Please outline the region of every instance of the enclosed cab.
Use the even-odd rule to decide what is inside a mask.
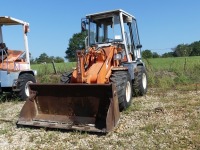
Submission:
[[[114,10],[112,11],[104,12],[100,13],[92,14],[86,16],[87,20],[83,19],[82,24],[82,30],[86,30],[88,31],[88,35],[87,46],[91,47],[95,45],[99,47],[104,46],[104,44],[109,45],[115,44],[116,45],[121,45],[127,55],[131,55],[127,58],[127,62],[131,62],[133,61],[140,60],[141,58],[141,46],[138,31],[138,29],[135,17],[126,12],[122,10]],[[125,55],[124,53],[123,56]]]

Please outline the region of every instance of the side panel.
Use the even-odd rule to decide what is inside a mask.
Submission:
[[[13,83],[13,82],[16,78],[17,80],[20,72],[12,72],[8,73],[7,71],[0,71],[1,86],[2,87],[12,87]]]

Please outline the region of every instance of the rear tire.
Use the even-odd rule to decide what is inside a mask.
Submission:
[[[116,86],[118,98],[119,106],[119,110],[122,111],[128,108],[131,103],[132,99],[132,84],[131,80],[130,75],[127,71],[116,71],[115,73],[114,71],[110,78],[111,82],[115,84]]]
[[[35,78],[32,74],[29,73],[25,73],[19,76],[19,78],[20,82],[19,80],[19,95],[20,99],[25,100],[30,96],[29,93],[29,89],[28,84],[31,83],[36,83],[36,79]]]
[[[138,66],[137,69],[138,70],[135,74],[135,77],[133,85],[133,95],[136,96],[142,96],[146,94],[147,92],[147,85],[148,87],[147,78],[147,74],[146,70],[144,66]]]

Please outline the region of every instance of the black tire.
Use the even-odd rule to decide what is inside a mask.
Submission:
[[[19,79],[19,85],[18,83],[19,89],[19,98],[22,100],[27,100],[25,99],[29,97],[29,93],[28,84],[31,83],[36,83],[36,79],[35,78],[32,74],[28,73],[23,73],[25,74],[21,74],[18,79]]]
[[[60,83],[65,83],[63,84],[70,83],[71,78],[72,74],[72,72],[68,73],[66,72],[62,74],[60,79]]]
[[[135,78],[133,84],[133,96],[142,96],[146,94],[147,92],[147,85],[148,87],[147,78],[147,74],[146,70],[144,66],[137,66],[137,72],[135,72]]]
[[[132,99],[132,84],[130,74],[126,71],[116,71],[114,72],[113,72],[110,78],[110,81],[116,85],[117,92],[119,105],[119,110],[122,111],[128,108],[131,103]]]

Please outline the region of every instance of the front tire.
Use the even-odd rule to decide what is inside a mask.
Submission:
[[[19,76],[19,95],[20,99],[25,100],[30,96],[29,89],[29,88],[28,84],[32,83],[36,83],[36,79],[35,78],[32,74],[28,73],[25,73]]]
[[[66,72],[62,74],[60,79],[60,83],[61,83],[65,84],[70,83],[71,78],[72,74],[72,72],[68,73],[67,74]]]
[[[132,99],[132,84],[130,74],[126,71],[116,71],[115,73],[114,71],[110,78],[111,82],[115,84],[116,86],[118,98],[119,106],[119,110],[122,111],[126,109],[130,106]]]

